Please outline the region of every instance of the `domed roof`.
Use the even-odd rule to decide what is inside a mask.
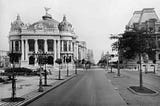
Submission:
[[[44,15],[46,16],[42,16],[42,20],[39,21],[34,23],[30,26],[29,25],[29,29],[42,29],[40,30],[45,29],[57,29],[58,31],[58,26],[59,22],[51,18],[53,17],[49,14]]]
[[[11,22],[11,31],[16,30],[21,30],[21,29],[24,25],[24,24],[21,20],[20,15],[18,13],[17,18],[12,24]]]
[[[72,27],[71,23],[69,23],[66,19],[66,15],[65,17],[64,15],[63,20],[61,23],[60,22],[58,26],[59,30],[60,31],[71,32],[72,31]]]

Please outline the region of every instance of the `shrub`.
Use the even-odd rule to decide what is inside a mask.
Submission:
[[[29,75],[33,72],[31,69],[25,68],[21,67],[23,68],[16,68],[12,69],[14,68],[9,68],[5,69],[5,74],[9,75],[13,72],[15,72],[17,76],[18,75],[26,75],[24,74]]]

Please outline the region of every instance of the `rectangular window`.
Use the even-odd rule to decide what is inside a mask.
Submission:
[[[35,47],[34,44],[35,46],[35,41],[33,39],[29,39],[28,41],[29,47],[29,51],[33,51],[31,52],[35,51]]]
[[[40,40],[39,38],[38,43],[38,50],[40,50],[44,52],[44,40]]]
[[[20,44],[19,46],[19,41],[15,41],[15,51],[19,51],[19,48]]]
[[[67,41],[65,39],[63,42],[64,51],[67,51]]]
[[[62,51],[62,39],[60,42],[60,51]]]
[[[48,50],[49,51],[53,51],[54,49],[54,41],[52,40],[47,40]]]
[[[69,51],[71,51],[71,41],[69,41]]]

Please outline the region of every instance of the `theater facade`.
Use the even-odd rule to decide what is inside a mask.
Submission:
[[[74,59],[78,59],[78,51],[80,51],[78,46],[77,36],[74,31],[73,28],[72,24],[68,22],[66,16],[63,16],[63,18],[61,22],[59,22],[52,18],[51,14],[49,14],[47,10],[44,16],[43,15],[41,20],[36,22],[32,24],[24,24],[22,20],[21,19],[20,15],[17,15],[17,17],[15,21],[11,23],[11,28],[9,34],[9,50],[10,52],[14,52],[21,53],[21,57],[17,58],[16,61],[17,65],[21,67],[33,67],[36,65],[37,61],[36,55],[32,55],[36,53],[38,54],[40,51],[47,54],[47,64],[50,65],[54,66],[55,65],[55,61],[57,58],[61,58],[64,64],[65,62],[66,64],[66,58],[69,58],[72,63]],[[85,55],[84,57],[81,58],[85,58]],[[82,47],[85,48],[87,47]]]

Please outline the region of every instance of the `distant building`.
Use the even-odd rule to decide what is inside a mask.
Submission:
[[[94,58],[93,50],[89,49],[87,51],[87,60],[94,64],[95,63]]]
[[[41,51],[48,54],[47,55],[48,60],[47,64],[53,66],[55,65],[55,60],[60,57],[63,61],[63,63],[66,63],[66,57],[69,57],[72,62],[74,58],[80,58],[81,59],[86,57],[84,55],[86,47],[86,43],[84,42],[79,44],[79,41],[77,41],[77,36],[74,32],[73,29],[72,24],[68,22],[66,16],[64,16],[62,21],[60,22],[59,22],[52,18],[52,17],[47,11],[49,10],[46,10],[46,14],[44,16],[43,15],[41,20],[36,22],[32,24],[24,24],[19,15],[18,15],[16,20],[15,21],[11,23],[11,27],[9,35],[9,51],[18,52],[22,54],[20,58],[17,60],[17,64],[20,64],[21,67],[33,67],[36,65],[37,61],[36,56],[33,55],[34,51],[36,53],[39,51]]]
[[[8,51],[0,50],[0,68],[5,68],[10,66],[8,54]]]
[[[150,70],[153,70],[153,68],[151,69],[151,65],[152,66],[156,63],[158,69],[160,69],[160,49],[159,51],[160,45],[160,20],[155,11],[154,8],[145,8],[141,11],[136,11],[134,12],[132,17],[129,22],[127,26],[126,24],[126,31],[132,31],[133,29],[144,30],[146,31],[155,38],[155,43],[157,42],[158,45],[156,45],[158,49],[157,49],[155,54],[154,56],[152,55],[147,55],[148,61],[148,63],[143,63],[144,69],[144,67],[148,67],[149,71]],[[123,61],[123,65],[126,67],[131,68],[138,69],[137,60],[138,62],[138,57],[137,57],[134,59],[124,59],[122,56],[121,59]],[[155,60],[155,63],[154,62]]]
[[[79,41],[78,44],[78,60],[82,60],[85,59],[86,61],[87,55],[87,51],[86,42],[84,41]]]

